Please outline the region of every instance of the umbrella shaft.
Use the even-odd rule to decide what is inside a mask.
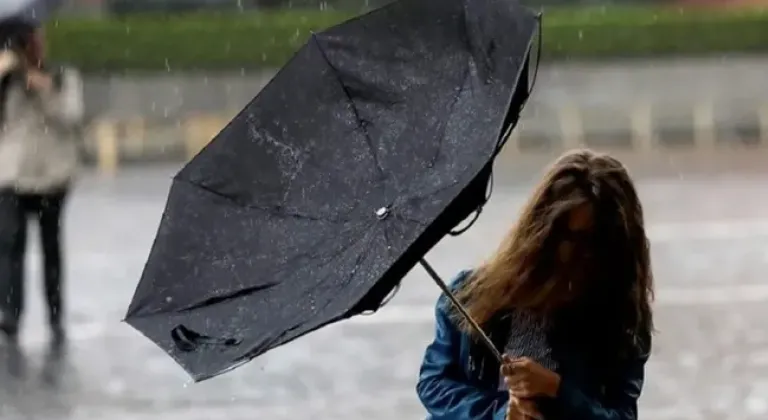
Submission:
[[[432,267],[425,259],[421,259],[420,263],[432,279],[448,298],[460,313],[470,324],[484,343],[493,354],[499,363],[502,363],[502,355],[496,347],[493,342],[483,330],[479,324],[474,320],[463,306],[457,299],[446,284]]]

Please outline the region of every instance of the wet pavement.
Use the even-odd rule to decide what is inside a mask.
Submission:
[[[307,417],[319,419],[418,419],[424,416],[414,391],[420,357],[432,334],[431,305],[439,292],[420,269],[414,269],[391,304],[372,317],[363,317],[327,328],[270,353],[235,372],[194,385],[176,365],[157,348],[120,321],[138,279],[154,235],[174,167],[126,169],[114,178],[87,175],[78,185],[67,212],[66,229],[67,240],[70,347],[65,355],[50,354],[46,347],[36,242],[30,264],[29,303],[20,353],[0,346],[0,420],[129,420],[292,419]],[[768,419],[768,230],[768,171],[736,164],[714,173],[668,163],[664,172],[648,165],[637,167],[639,189],[645,203],[658,288],[656,311],[659,331],[642,401],[642,418],[691,420]],[[481,260],[495,246],[530,190],[532,174],[503,169],[497,171],[494,196],[476,226],[460,237],[444,239],[429,255],[430,262],[446,277]]]

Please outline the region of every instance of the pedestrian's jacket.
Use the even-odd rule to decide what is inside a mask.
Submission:
[[[12,188],[20,192],[44,193],[65,187],[78,171],[82,137],[81,126],[84,114],[82,79],[75,69],[64,67],[55,67],[52,72],[54,76],[54,86],[49,92],[33,92],[26,89],[24,78],[21,74],[4,75],[2,86],[2,120],[0,124],[0,188]]]
[[[499,364],[488,350],[473,338],[457,329],[450,315],[450,301],[443,295],[438,301],[436,307],[436,328],[434,340],[426,349],[417,386],[417,393],[428,413],[427,420],[505,420],[508,392],[500,389]],[[575,351],[573,355],[566,355],[563,364],[565,371],[561,373],[561,384],[557,398],[539,401],[538,406],[546,420],[635,420],[637,416],[637,401],[640,395],[644,379],[644,368],[648,354],[624,362],[612,370],[611,381],[600,380]],[[511,324],[503,322],[503,316],[485,328],[498,350],[503,351]],[[451,287],[455,289],[469,276],[470,271],[464,271],[457,276]]]

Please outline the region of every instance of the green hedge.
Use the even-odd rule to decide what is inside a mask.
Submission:
[[[53,58],[77,65],[87,71],[154,70],[199,70],[273,68],[281,65],[305,42],[311,30],[320,30],[350,17],[347,12],[290,11],[238,14],[205,14],[173,16],[141,15],[105,20],[61,19],[50,24],[48,34]],[[543,53],[545,59],[577,59],[650,56],[670,54],[695,55],[768,51],[768,10],[737,10],[707,9],[701,10],[630,8],[556,8],[544,12]]]

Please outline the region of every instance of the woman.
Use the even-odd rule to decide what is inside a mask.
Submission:
[[[436,337],[426,350],[416,390],[432,420],[530,419],[629,420],[637,418],[637,401],[643,384],[645,363],[649,357],[653,327],[651,305],[653,291],[648,242],[645,234],[642,207],[630,177],[621,163],[612,157],[587,151],[574,151],[557,160],[526,205],[518,221],[494,255],[478,269],[461,273],[453,284],[457,297],[505,355],[503,368],[478,340],[469,325],[458,315],[444,295],[439,299],[436,311]]]
[[[24,302],[23,266],[27,232],[27,217],[31,216],[39,222],[44,263],[44,280],[50,328],[55,343],[63,343],[64,337],[61,280],[62,273],[61,238],[61,218],[66,196],[78,166],[79,148],[79,128],[83,115],[82,82],[77,72],[67,68],[49,68],[46,62],[42,30],[16,25],[6,47],[0,54],[0,119],[0,251],[0,330],[11,340],[15,340],[18,333]]]

